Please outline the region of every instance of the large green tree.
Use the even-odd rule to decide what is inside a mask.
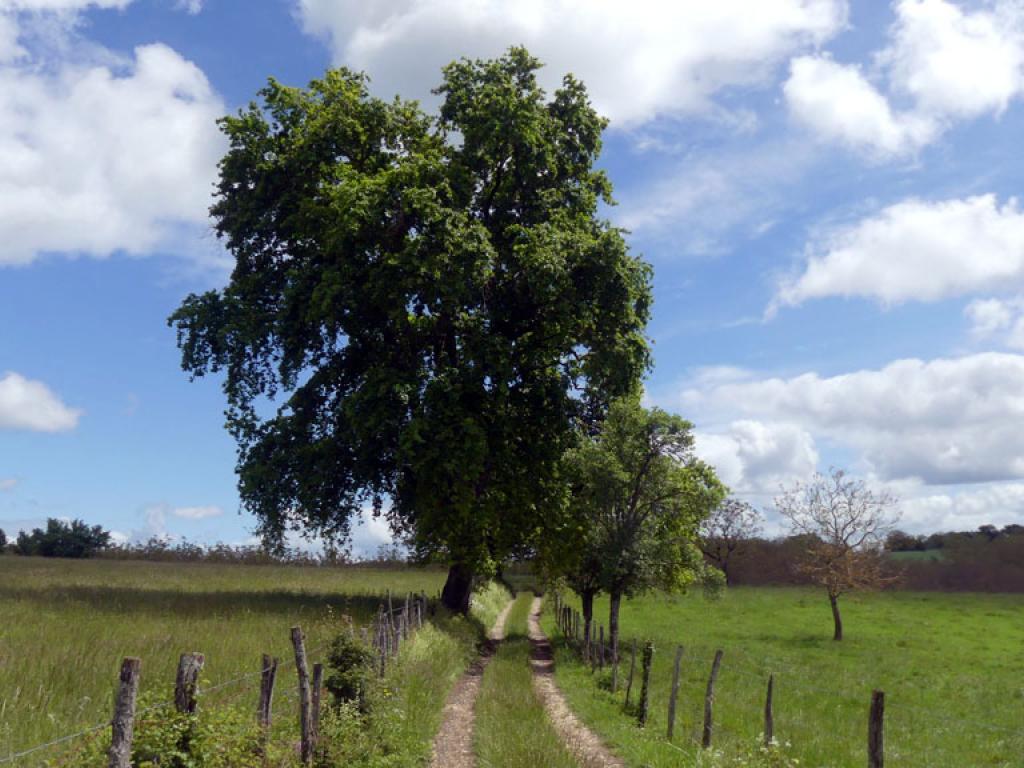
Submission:
[[[227,423],[239,446],[238,474],[242,504],[257,516],[264,539],[274,543],[289,529],[344,538],[357,511],[370,505],[423,553],[447,558],[451,566],[443,598],[452,609],[467,610],[473,577],[528,544],[566,499],[559,461],[585,422],[600,418],[610,398],[634,387],[650,361],[644,332],[650,305],[650,268],[629,252],[621,233],[599,216],[599,204],[611,202],[609,179],[594,167],[606,123],[590,105],[584,86],[569,75],[549,99],[535,79],[539,63],[520,48],[496,60],[454,62],[443,71],[440,114],[430,117],[414,102],[373,98],[363,75],[339,68],[301,90],[270,81],[258,103],[220,123],[229,140],[212,213],[217,231],[236,260],[229,284],[222,290],[189,296],[169,320],[177,330],[185,370],[194,376],[222,371],[228,403]]]
[[[657,408],[645,409],[636,394],[614,401],[596,433],[567,454],[568,475],[573,479],[573,515],[581,521],[574,547],[577,556],[567,562],[567,581],[578,590],[584,601],[585,622],[589,625],[594,592],[605,591],[610,599],[609,636],[613,658],[618,658],[619,616],[622,597],[640,594],[651,589],[681,590],[696,579],[715,579],[717,572],[708,571],[697,545],[700,525],[727,493],[711,467],[694,456],[691,422]]]

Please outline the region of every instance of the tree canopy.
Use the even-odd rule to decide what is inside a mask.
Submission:
[[[605,122],[590,105],[584,86],[569,75],[549,99],[535,79],[540,63],[520,48],[496,60],[454,62],[442,72],[440,115],[430,117],[414,102],[371,97],[364,74],[334,69],[302,90],[271,81],[250,107],[220,122],[230,146],[222,161],[212,218],[236,265],[226,288],[188,297],[168,321],[177,329],[183,367],[192,377],[220,371],[228,404],[227,424],[237,441],[239,487],[243,506],[255,514],[265,540],[278,543],[289,528],[343,539],[358,511],[369,506],[381,513],[424,554],[440,553],[457,567],[459,608],[468,606],[467,578],[529,543],[549,513],[566,500],[559,462],[584,423],[601,417],[610,399],[632,389],[650,363],[644,331],[650,308],[650,267],[628,250],[621,232],[599,216],[599,204],[612,202],[609,179],[595,167]]]
[[[90,526],[83,521],[76,519],[69,522],[49,517],[45,529],[36,528],[29,532],[22,531],[16,539],[14,550],[16,554],[68,558],[86,558],[91,557],[109,546],[111,534],[98,525]]]
[[[707,573],[697,540],[700,525],[727,493],[711,467],[694,456],[692,423],[658,408],[645,409],[636,394],[615,400],[595,435],[567,454],[568,472],[573,481],[573,504],[580,523],[576,557],[568,563],[568,583],[587,586],[595,584],[612,598],[609,627],[613,654],[617,652],[619,604],[622,596],[631,596],[656,588],[675,592]]]

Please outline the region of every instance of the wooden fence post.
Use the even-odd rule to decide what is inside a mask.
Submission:
[[[136,704],[141,666],[141,659],[126,657],[122,662],[112,721],[112,740],[108,755],[108,768],[130,768]]]
[[[204,665],[205,659],[204,655],[199,653],[185,653],[180,656],[176,677],[175,685],[174,702],[177,712],[184,714],[194,714],[196,710],[198,689],[199,675]]]
[[[300,627],[296,626],[291,629],[291,637],[294,648],[299,691],[301,749],[301,762],[307,765],[311,763],[313,754],[312,733],[312,699],[310,681],[303,635]]]
[[[603,671],[605,663],[604,627],[602,623],[599,629],[599,638],[598,661],[599,669]]]
[[[631,644],[631,651],[630,666],[625,698],[625,706],[628,708],[630,701],[634,678],[636,661],[636,655],[637,645],[635,637]]]
[[[704,705],[704,717],[702,741],[702,747],[706,749],[710,748],[712,743],[713,721],[714,688],[717,678],[723,654],[723,650],[717,650],[714,659],[710,675],[707,686]]]
[[[265,743],[272,723],[272,709],[273,693],[279,660],[263,653],[262,660],[262,671],[259,698],[257,712],[257,720],[260,730],[261,749]]]
[[[651,641],[647,641],[644,645],[642,667],[642,677],[638,721],[639,727],[644,727],[647,723],[649,711],[650,681],[650,676],[654,650],[654,646]]]
[[[774,680],[774,675],[771,674],[768,681],[765,706],[764,711],[764,743],[765,747],[771,747],[774,740],[773,694]]]
[[[884,701],[885,695],[883,691],[873,690],[872,695],[871,706],[869,718],[868,743],[868,760],[869,768],[883,768],[884,760]]]
[[[680,680],[680,667],[684,649],[681,645],[677,647],[674,661],[672,683],[668,707],[667,737],[669,741],[673,740],[676,715],[676,709]]]

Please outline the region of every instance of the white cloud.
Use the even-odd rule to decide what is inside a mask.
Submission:
[[[897,19],[890,30],[888,45],[875,54],[880,82],[887,83],[886,93],[871,83],[857,66],[839,64],[822,55],[796,57],[792,62],[790,77],[783,89],[792,114],[825,140],[836,141],[881,158],[909,155],[938,138],[955,120],[1000,113],[1024,90],[1024,5],[1016,0],[1002,0],[968,12],[946,0],[901,0],[893,5]],[[895,99],[909,102],[904,109],[892,106]]]
[[[19,483],[18,479],[14,478],[0,478],[0,492],[12,491]]]
[[[0,430],[23,430],[43,432],[59,432],[74,429],[77,425],[82,412],[66,405],[44,383],[29,379],[17,373],[9,372],[0,377]]]
[[[878,370],[862,370],[827,378],[812,372],[789,378],[746,378],[711,386],[685,386],[676,401],[685,412],[723,423],[745,418],[773,424],[788,424],[855,454],[858,462],[885,480],[917,478],[930,485],[1024,479],[1024,431],[1018,427],[1024,416],[1024,355],[987,353],[957,358],[923,361],[914,359],[898,360]]]
[[[888,101],[863,75],[857,67],[839,64],[826,56],[801,56],[791,62],[790,76],[784,86],[784,93],[792,114],[824,139],[834,141],[881,156],[901,155],[915,151],[935,137],[938,127],[932,118],[911,113],[896,113]]]
[[[892,30],[893,42],[880,56],[890,69],[894,89],[912,97],[920,110],[930,114],[969,117],[988,112],[1001,113],[1024,86],[1024,10],[1019,2],[1004,2],[968,13],[946,0],[903,0],[896,5],[897,21]]]
[[[116,63],[114,54],[81,41],[73,35],[74,13],[54,17],[58,35],[69,35],[70,45],[34,47],[28,54],[11,49],[9,29],[24,15],[0,12],[0,63],[0,102],[0,265],[28,264],[43,254],[55,252],[103,257],[119,251],[140,255],[163,246],[193,250],[197,259],[210,259],[197,242],[207,226],[211,187],[224,143],[214,121],[226,110],[199,68],[163,44],[139,46],[130,60]],[[128,2],[16,1],[12,7],[19,10],[71,12],[88,6],[121,7]]]
[[[175,517],[192,520],[201,520],[220,516],[224,513],[220,507],[212,505],[202,506],[181,507],[172,509],[170,513]]]
[[[903,516],[899,527],[912,532],[925,531],[973,530],[982,525],[991,524],[1001,527],[1024,519],[1024,483],[1006,482],[968,488],[953,488],[941,493],[928,492],[926,488],[916,488],[904,494],[901,504]]]
[[[778,63],[794,53],[822,44],[846,25],[846,0],[776,0],[770,3],[751,3],[747,0],[722,0],[712,3],[668,3],[657,0],[522,0],[404,0],[394,3],[368,3],[363,0],[298,0],[299,13],[308,32],[329,38],[336,62],[369,72],[378,93],[431,100],[430,89],[438,84],[442,66],[457,57],[494,57],[512,45],[523,44],[548,64],[541,79],[550,88],[564,72],[572,71],[586,82],[599,109],[619,123],[639,123],[660,114],[669,115],[710,111],[713,94],[730,85],[755,85],[767,82]]]
[[[757,493],[774,493],[781,485],[804,479],[815,471],[818,463],[818,455],[812,436],[799,426],[785,423],[767,423],[746,419],[732,422],[724,430],[708,432],[700,431],[695,433],[697,454],[715,468],[720,479],[728,485],[732,491],[746,494]]]
[[[191,15],[197,15],[203,10],[203,0],[177,0],[176,6],[177,8],[186,12]]]
[[[1001,205],[993,194],[935,202],[912,199],[896,203],[854,224],[829,231],[807,247],[807,262],[802,274],[781,284],[771,308],[829,296],[873,297],[889,305],[910,300],[929,301],[985,290],[999,290],[1024,286],[1024,215],[1014,197]]]

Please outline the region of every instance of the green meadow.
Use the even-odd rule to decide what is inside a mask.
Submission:
[[[655,646],[649,725],[641,731],[624,708],[624,694],[608,691],[609,673],[592,672],[559,642],[557,679],[577,713],[632,766],[729,765],[791,765],[843,768],[866,765],[867,720],[872,689],[886,693],[885,741],[887,765],[914,768],[1021,767],[1024,757],[1024,596],[893,592],[845,596],[841,602],[848,637],[838,644],[831,640],[831,616],[824,592],[795,588],[734,588],[713,602],[698,593],[677,597],[658,595],[623,602],[623,678],[628,674],[630,641],[652,640]],[[713,755],[699,749],[704,693],[714,653],[719,648],[725,651],[716,689]],[[764,696],[769,673],[775,675],[775,735],[781,745],[770,764],[756,756],[763,728]],[[684,648],[674,743],[667,741],[666,728],[673,659],[677,644]],[[607,600],[597,600],[596,620],[607,623]],[[543,620],[549,636],[557,636],[550,609]]]
[[[323,661],[322,648],[345,627],[343,616],[351,616],[357,625],[369,622],[387,589],[398,595],[422,591],[435,596],[446,574],[438,569],[229,565],[27,558],[0,556],[0,758],[30,747],[109,720],[120,662],[125,655],[142,658],[141,699],[149,702],[162,698],[172,687],[179,654],[190,650],[206,655],[202,684],[208,689],[247,674],[251,677],[208,694],[203,706],[235,705],[242,711],[255,712],[261,654],[270,653],[285,662],[294,658],[288,629],[300,624],[306,633],[311,662]],[[476,634],[470,633],[470,641],[448,650],[447,678],[461,671]],[[294,670],[283,670],[278,679],[282,693],[294,685]],[[439,704],[451,681],[445,678]]]

